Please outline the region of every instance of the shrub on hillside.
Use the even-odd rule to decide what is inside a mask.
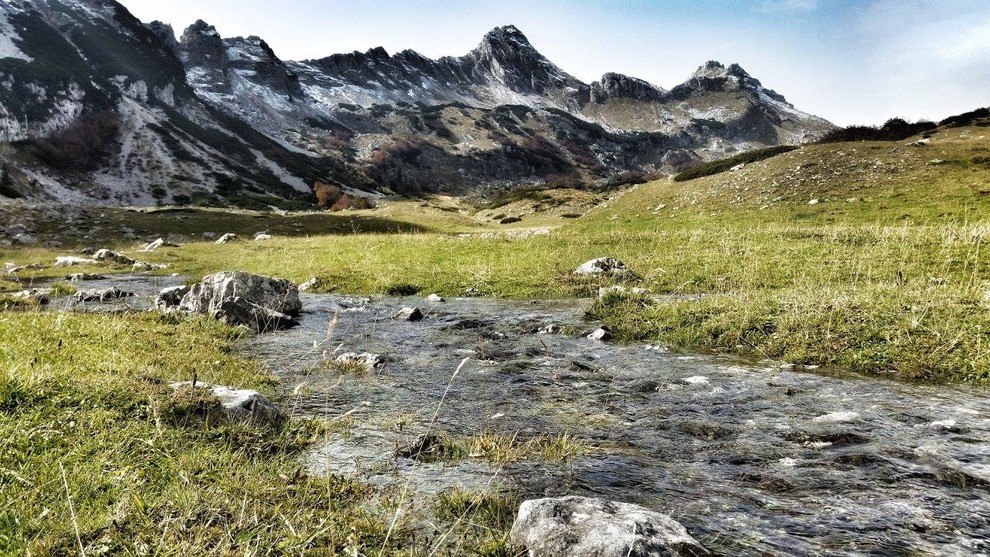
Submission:
[[[938,125],[929,121],[921,121],[910,123],[900,118],[891,118],[880,127],[870,126],[850,126],[831,131],[821,138],[817,143],[827,143],[865,141],[900,141],[915,135],[936,129]]]
[[[680,182],[717,174],[728,171],[739,164],[748,164],[768,159],[778,155],[792,151],[799,147],[794,146],[782,145],[767,148],[748,151],[732,157],[701,164],[684,171],[674,176],[673,181]]]
[[[939,122],[939,126],[956,127],[961,127],[973,125],[977,119],[990,118],[990,107],[986,108],[981,108],[968,112],[946,118]]]
[[[116,141],[119,130],[119,120],[115,113],[108,111],[85,115],[64,130],[36,142],[35,149],[36,156],[48,165],[59,170],[74,170],[85,171],[97,169],[102,161],[110,154],[112,145]]]

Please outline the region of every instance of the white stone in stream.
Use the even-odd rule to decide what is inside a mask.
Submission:
[[[379,354],[366,352],[360,353],[348,352],[337,356],[333,359],[338,363],[351,364],[357,364],[365,366],[368,371],[374,371],[375,369],[385,365],[386,361],[384,357]]]
[[[685,527],[668,516],[640,506],[594,498],[569,496],[565,497],[529,500],[522,503],[510,533],[510,542],[515,546],[525,549],[530,557],[639,557],[676,556],[703,557],[711,554],[689,534]]]
[[[57,267],[67,267],[81,265],[89,265],[98,263],[96,259],[73,256],[60,256],[56,258],[54,266]]]
[[[215,244],[224,244],[235,241],[238,239],[237,235],[233,233],[226,233],[216,240]]]
[[[603,257],[587,261],[578,267],[573,273],[577,275],[596,275],[607,274],[620,275],[629,273],[624,263],[616,259],[609,257]]]
[[[97,274],[81,273],[74,273],[65,276],[65,280],[72,282],[88,281],[99,280],[106,280],[108,277],[104,275]]]
[[[426,301],[432,303],[440,303],[445,302],[444,298],[437,294],[431,294],[425,298]]]
[[[396,314],[395,319],[405,321],[415,322],[423,319],[424,315],[419,308],[409,307],[404,307]]]
[[[283,421],[284,417],[278,408],[271,402],[257,391],[245,389],[237,389],[226,386],[197,382],[194,388],[192,382],[180,382],[169,384],[174,389],[203,389],[219,400],[223,414],[222,419],[228,422],[246,422],[276,425]]]
[[[190,286],[180,285],[162,289],[157,296],[154,304],[157,309],[166,310],[177,308],[181,302],[182,298],[190,291]]]
[[[849,411],[842,411],[838,412],[834,412],[816,417],[811,421],[823,423],[854,423],[860,421],[862,417],[860,413]]]
[[[587,336],[588,339],[602,341],[607,341],[612,339],[612,334],[608,328],[604,327],[601,327],[596,330]]]
[[[106,302],[128,297],[134,297],[134,293],[121,290],[115,287],[98,290],[79,290],[73,295],[79,302]]]
[[[702,376],[693,376],[681,379],[682,382],[691,385],[708,385],[710,382],[709,378]]]

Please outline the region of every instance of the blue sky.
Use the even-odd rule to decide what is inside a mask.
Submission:
[[[881,122],[891,116],[935,119],[990,104],[990,0],[545,0],[279,0],[122,0],[123,4],[144,21],[157,19],[171,23],[178,33],[198,18],[215,25],[223,36],[258,35],[265,39],[282,59],[304,59],[383,46],[390,52],[411,48],[431,57],[463,54],[475,47],[484,33],[497,25],[514,24],[524,32],[537,49],[570,74],[589,82],[610,71],[628,74],[669,88],[683,81],[706,60],[738,63],[767,86],[785,95],[797,107],[841,124]]]

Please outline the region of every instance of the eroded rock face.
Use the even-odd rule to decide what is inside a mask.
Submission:
[[[510,534],[511,543],[526,550],[530,557],[650,557],[671,556],[699,557],[711,555],[683,526],[668,516],[636,505],[613,502],[597,498],[569,496],[525,501],[520,508]]]
[[[246,325],[256,332],[281,329],[292,325],[302,307],[297,288],[290,280],[261,276],[243,272],[222,272],[204,278],[201,282],[193,286],[182,297],[177,308],[186,312],[208,314],[230,325]]]

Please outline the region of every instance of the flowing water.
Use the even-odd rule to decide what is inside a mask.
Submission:
[[[327,295],[304,295],[304,311],[299,328],[248,339],[239,348],[282,377],[286,403],[294,414],[348,421],[349,431],[314,449],[305,460],[311,472],[352,474],[373,482],[404,485],[427,496],[447,487],[512,489],[521,496],[591,495],[640,504],[674,516],[716,553],[787,555],[990,554],[990,404],[983,390],[917,386],[857,377],[831,377],[714,357],[671,354],[659,347],[640,344],[621,346],[583,338],[595,325],[584,322],[581,302],[514,302],[463,298],[430,305],[419,298],[369,300]],[[432,429],[454,437],[490,432],[529,437],[566,434],[593,448],[586,454],[564,462],[527,460],[499,467],[475,458],[454,463],[420,462],[393,456],[395,448]],[[341,374],[320,366],[323,351],[380,353],[388,358],[385,367],[371,374]],[[427,314],[422,322],[392,320],[402,306],[416,304]],[[562,326],[566,334],[537,334],[548,325]]]

